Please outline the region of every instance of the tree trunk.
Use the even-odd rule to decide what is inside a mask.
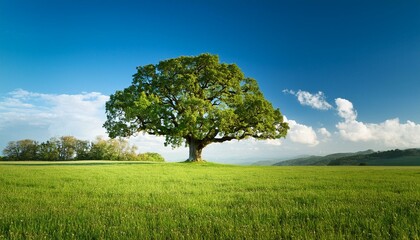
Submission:
[[[199,162],[204,161],[201,156],[204,145],[199,141],[192,139],[191,138],[188,142],[189,148],[189,157],[187,161],[188,162]]]

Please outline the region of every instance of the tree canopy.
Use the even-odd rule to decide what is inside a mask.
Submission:
[[[165,145],[178,147],[185,143],[190,149],[189,161],[200,161],[202,149],[210,143],[219,143],[235,139],[239,140],[251,137],[258,139],[273,139],[285,137],[288,128],[279,109],[275,109],[270,102],[265,99],[255,79],[245,77],[237,65],[233,64],[220,63],[217,55],[203,54],[198,56],[188,57],[184,56],[159,62],[158,64],[151,64],[137,67],[137,73],[133,75],[133,80],[131,85],[123,90],[116,91],[110,98],[106,105],[107,120],[104,125],[110,137],[128,137],[140,132],[166,137]]]

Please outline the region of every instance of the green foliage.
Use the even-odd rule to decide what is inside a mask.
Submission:
[[[9,142],[7,146],[3,151],[6,160],[44,160],[48,161],[67,160],[106,160],[129,161],[133,161],[141,159],[145,161],[163,162],[165,160],[158,153],[148,153],[144,155],[138,156],[136,152],[137,148],[135,146],[131,146],[127,140],[121,138],[117,139],[112,139],[106,140],[99,137],[93,142],[86,141],[77,139],[72,136],[63,136],[58,139],[54,138],[40,144],[33,140],[25,139],[27,140],[13,141]]]
[[[76,159],[79,160],[88,160],[91,158],[90,153],[91,148],[91,144],[89,141],[81,140],[77,139],[75,145]]]
[[[76,156],[76,148],[77,140],[75,137],[71,136],[62,136],[58,142],[58,148],[59,156],[59,160],[70,160],[75,158]]]
[[[158,162],[165,162],[165,159],[159,154],[157,153],[148,152],[140,154],[139,154],[136,159],[137,161],[141,161]]]
[[[4,162],[0,167],[0,239],[335,239],[418,239],[420,235],[420,188],[419,167],[283,167],[245,167],[210,164],[146,164],[139,162],[98,162],[85,164],[67,162],[62,164],[54,163],[27,165],[8,165]]]
[[[51,139],[47,141],[42,143],[39,145],[38,154],[38,159],[43,160],[51,161],[58,160],[60,156],[59,150],[60,140],[59,140],[55,138],[51,138]]]
[[[115,139],[105,140],[101,138],[97,138],[96,142],[92,143],[91,154],[91,159],[102,160],[135,160],[137,156],[136,152],[136,147],[129,145],[128,141],[121,139]]]
[[[286,136],[288,128],[279,109],[274,109],[270,102],[265,99],[257,84],[256,80],[246,77],[235,64],[220,63],[217,55],[203,54],[195,57],[182,57],[162,61],[158,64],[138,67],[133,79],[131,86],[121,91],[117,91],[112,95],[106,105],[107,120],[104,125],[108,132],[110,137],[127,137],[139,132],[145,132],[149,134],[166,136],[165,145],[171,145],[177,147],[184,143],[190,146],[190,160],[199,160],[201,156],[201,150],[210,143],[227,141],[235,139],[239,140],[250,137],[258,139],[272,139]]]
[[[8,144],[3,151],[3,153],[6,157],[7,159],[12,160],[36,160],[36,156],[38,145],[36,141],[28,139],[23,139],[25,140],[13,141],[9,142]]]

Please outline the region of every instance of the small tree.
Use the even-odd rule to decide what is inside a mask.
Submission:
[[[98,160],[135,160],[137,156],[136,151],[136,147],[129,144],[127,140],[121,139],[112,139],[106,140],[100,137],[97,137],[96,141],[92,143],[92,146],[90,152],[90,158]]]
[[[21,149],[20,148],[16,141],[11,141],[9,142],[8,142],[7,146],[3,149],[3,153],[8,160],[20,160]]]
[[[39,146],[39,159],[42,160],[54,161],[59,159],[59,149],[60,141],[56,138],[51,138],[51,139],[45,142],[42,142]]]
[[[89,160],[90,156],[91,144],[89,141],[81,140],[77,139],[75,145],[76,159],[79,160]]]
[[[61,136],[60,139],[58,148],[59,152],[59,159],[62,160],[69,160],[74,159],[74,158],[76,155],[76,145],[78,140],[75,137],[71,136]]]
[[[110,137],[127,137],[140,132],[145,132],[152,135],[166,136],[165,145],[171,145],[177,147],[184,143],[189,146],[189,156],[188,161],[200,161],[203,148],[212,143],[220,143],[235,139],[239,140],[251,137],[258,139],[273,139],[285,137],[289,126],[283,121],[283,117],[279,110],[273,108],[272,104],[265,99],[255,79],[247,78],[235,64],[220,63],[217,55],[203,54],[195,57],[182,57],[162,61],[158,64],[138,67],[133,79],[131,86],[112,95],[106,105],[107,120],[104,125]]]
[[[90,152],[90,159],[95,160],[110,160],[109,157],[109,153],[107,141],[101,138],[102,137],[97,137],[95,142],[92,143],[92,146]]]
[[[9,142],[8,144],[3,151],[3,154],[10,160],[33,160],[37,159],[38,148],[38,144],[36,141],[28,139],[23,139],[25,140],[13,141]]]
[[[158,162],[165,162],[165,161],[164,157],[157,153],[151,152],[148,152],[139,154],[138,155],[136,159],[137,161],[141,161]]]

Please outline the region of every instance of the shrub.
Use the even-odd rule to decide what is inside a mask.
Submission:
[[[159,153],[147,152],[145,153],[139,154],[137,157],[137,161],[143,161],[160,162],[165,162],[165,160]]]

